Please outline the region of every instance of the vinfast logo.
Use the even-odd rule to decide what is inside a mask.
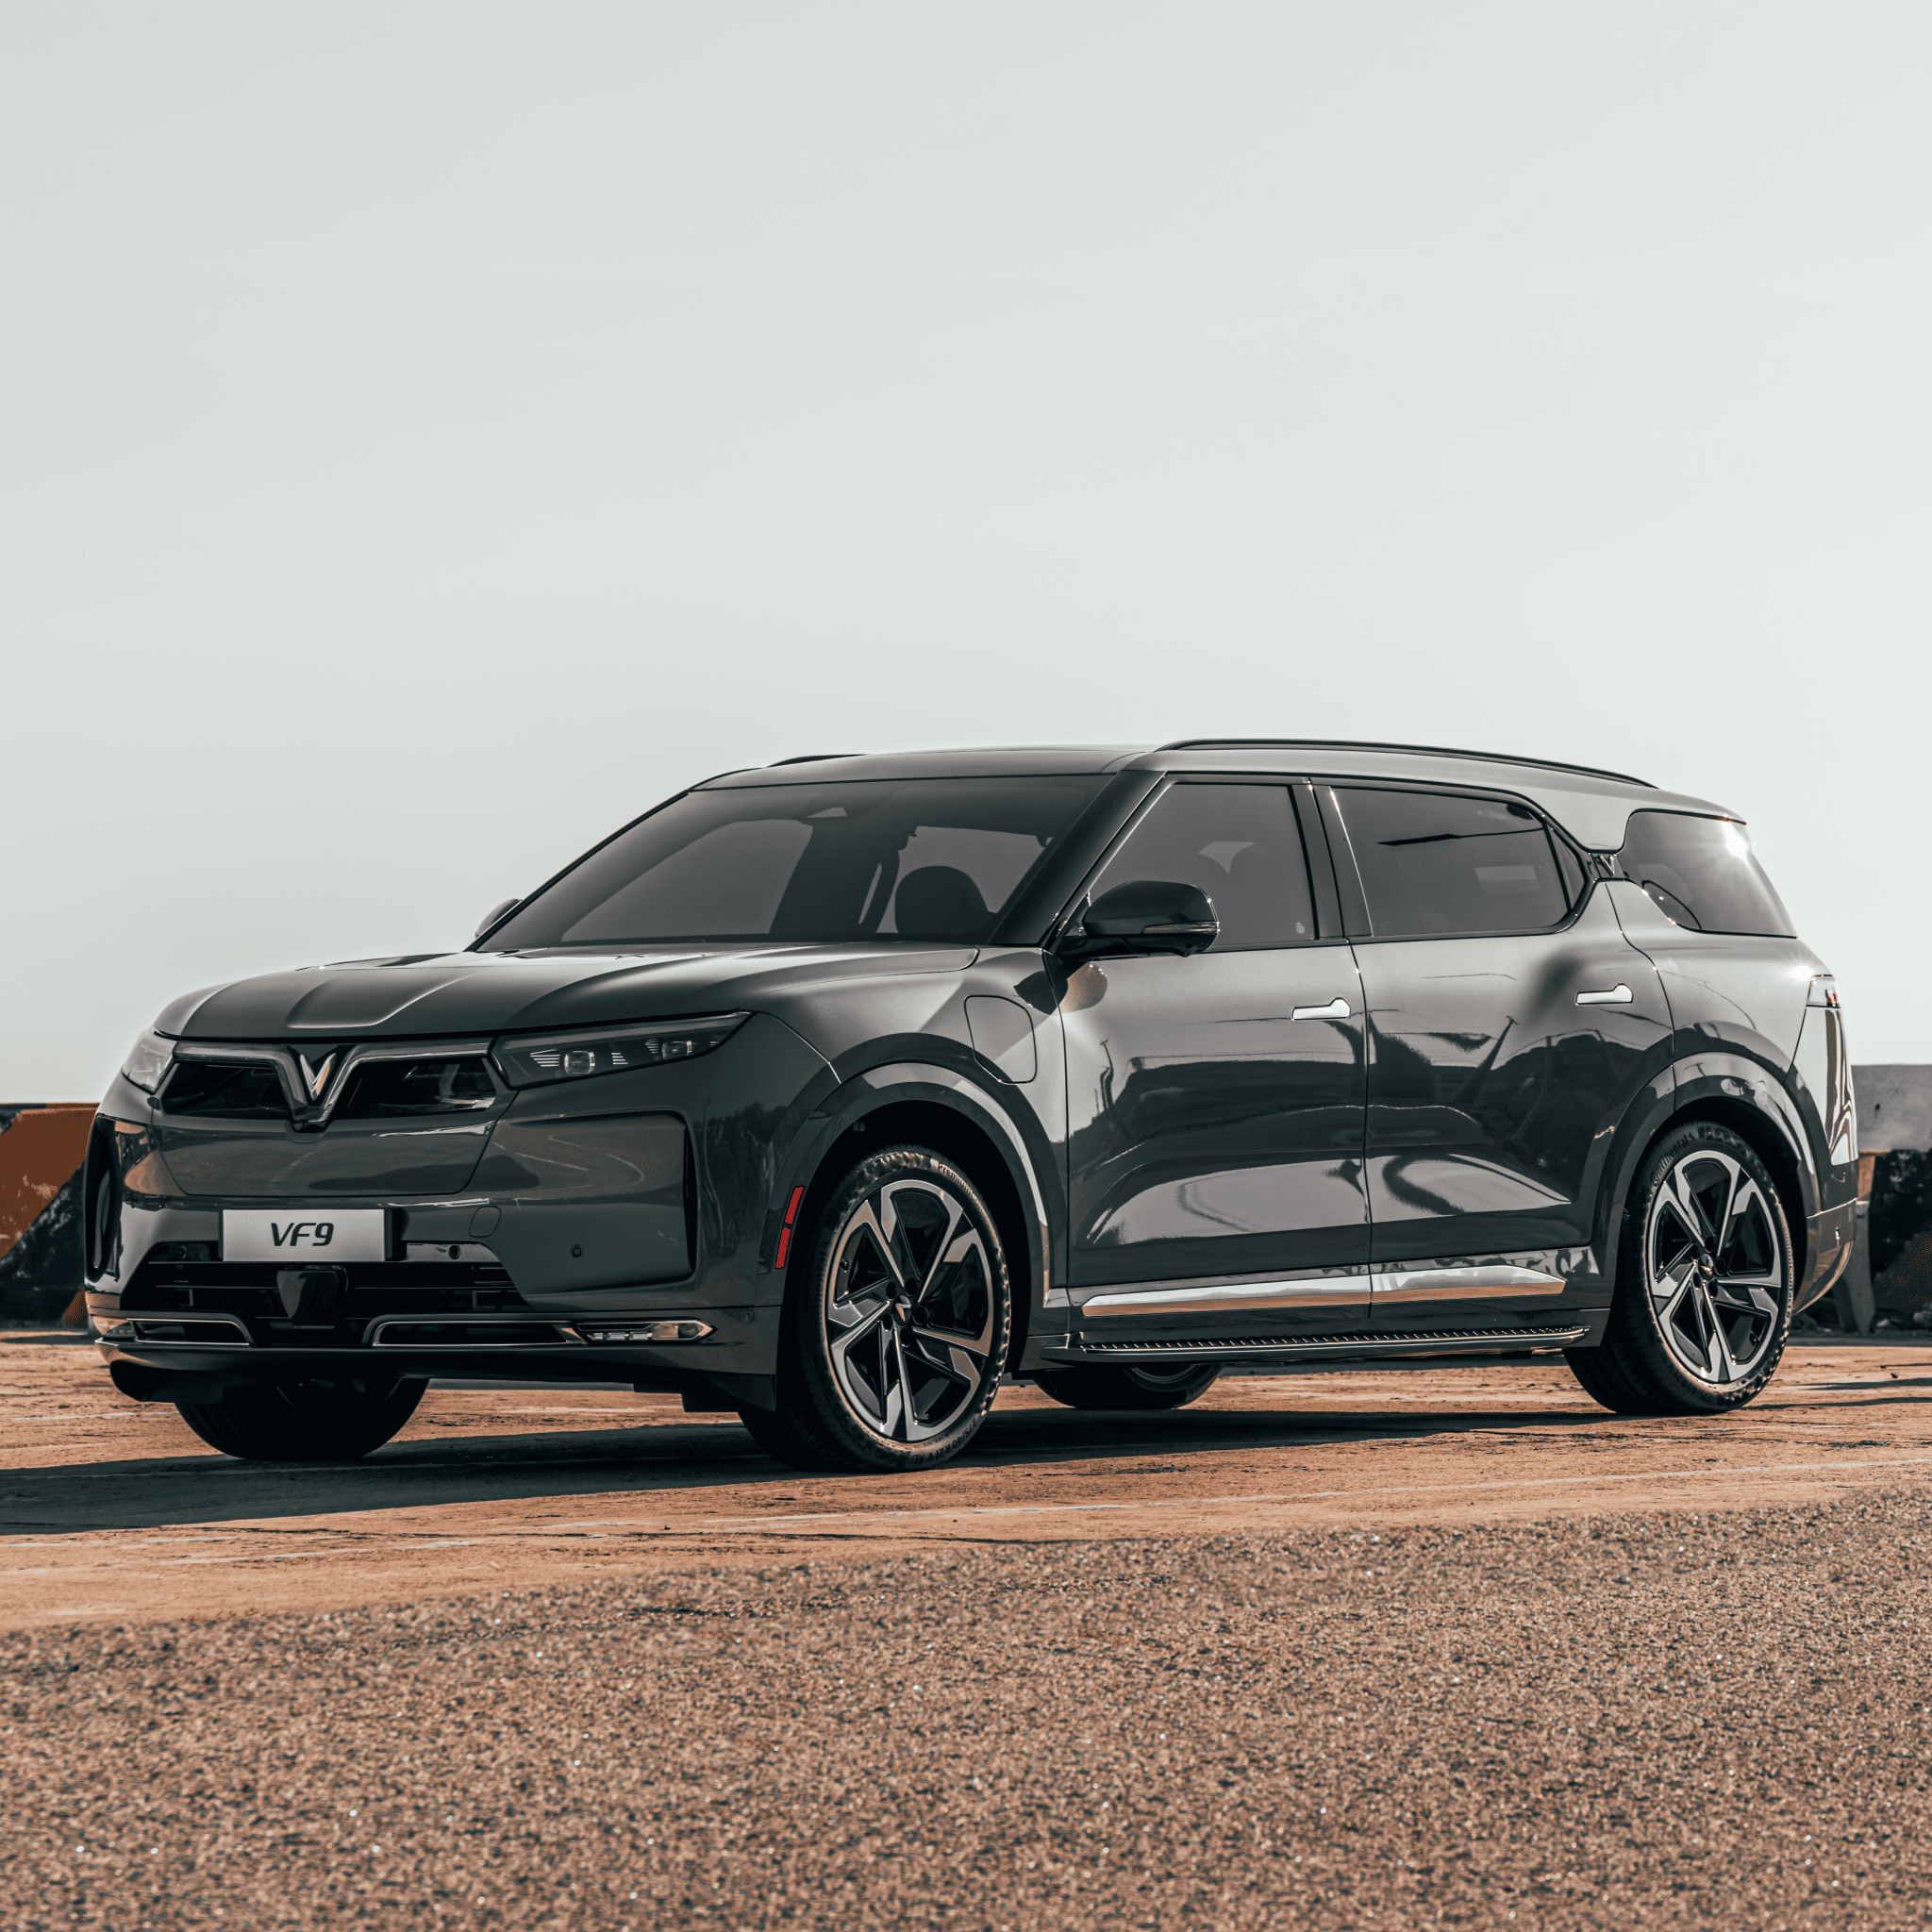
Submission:
[[[337,1064],[338,1053],[332,1050],[321,1061],[319,1065],[312,1065],[307,1054],[297,1053],[295,1057],[300,1069],[310,1104],[318,1104]]]
[[[331,1244],[336,1225],[330,1221],[296,1221],[285,1225],[272,1221],[268,1224],[275,1247],[295,1249],[306,1241],[312,1247],[321,1248]]]

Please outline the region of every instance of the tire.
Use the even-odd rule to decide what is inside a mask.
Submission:
[[[938,1466],[958,1455],[980,1428],[997,1392],[1011,1329],[1009,1275],[993,1216],[974,1184],[958,1164],[923,1146],[889,1146],[857,1163],[837,1182],[798,1253],[808,1260],[789,1281],[781,1326],[776,1413],[741,1411],[758,1445],[791,1466],[810,1470],[908,1472]]]
[[[760,1449],[776,1459],[797,1469],[819,1472],[841,1471],[849,1465],[820,1454],[783,1415],[749,1406],[738,1411],[741,1423]]]
[[[1036,1375],[1036,1383],[1052,1400],[1083,1410],[1170,1410],[1185,1407],[1199,1398],[1219,1378],[1219,1365],[1186,1364],[1166,1370],[1126,1366],[1075,1367]]]
[[[1654,1412],[1641,1394],[1620,1373],[1603,1345],[1595,1348],[1566,1351],[1566,1358],[1575,1379],[1591,1397],[1603,1407],[1617,1413],[1639,1414]]]
[[[1605,1340],[1596,1350],[1565,1352],[1574,1374],[1594,1400],[1616,1412],[1634,1414],[1715,1414],[1745,1407],[1770,1383],[1781,1359],[1792,1320],[1796,1270],[1788,1221],[1767,1167],[1743,1139],[1712,1122],[1693,1121],[1667,1131],[1647,1154],[1632,1185],[1620,1241],[1616,1289]]]
[[[175,1404],[185,1422],[204,1441],[225,1454],[252,1461],[300,1463],[353,1460],[367,1455],[391,1439],[408,1422],[428,1384],[425,1380],[387,1378],[337,1382],[318,1380],[278,1382],[258,1389],[231,1391],[220,1404]]]

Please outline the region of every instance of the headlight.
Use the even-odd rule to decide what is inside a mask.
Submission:
[[[122,1075],[133,1085],[151,1093],[155,1091],[172,1061],[175,1041],[151,1031],[141,1036],[130,1052],[122,1069]]]
[[[750,1017],[745,1011],[696,1018],[567,1033],[512,1036],[497,1040],[493,1051],[497,1066],[510,1085],[517,1088],[647,1067],[695,1058],[717,1048]]]

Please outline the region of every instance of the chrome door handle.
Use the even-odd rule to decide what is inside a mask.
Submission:
[[[1291,1009],[1291,1020],[1298,1021],[1316,1019],[1344,1019],[1351,1016],[1351,1009],[1345,999],[1338,997],[1325,1006],[1314,1007],[1298,1007]]]
[[[1604,1005],[1627,1005],[1633,1003],[1634,996],[1631,990],[1626,984],[1619,983],[1609,990],[1579,991],[1574,998],[1577,1006]]]

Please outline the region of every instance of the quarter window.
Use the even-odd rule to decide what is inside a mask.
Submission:
[[[1353,848],[1374,938],[1392,938],[1518,932],[1550,928],[1566,918],[1581,879],[1580,868],[1530,808],[1514,801],[1431,792],[1337,788],[1336,794]]]
[[[1732,820],[1655,811],[1633,812],[1617,862],[1625,876],[1639,883],[1673,923],[1693,930],[1788,937],[1793,932],[1790,917],[1755,855],[1741,824]]]
[[[1307,861],[1289,791],[1284,784],[1176,783],[1157,800],[1108,862],[1091,888],[1093,897],[1114,887],[1141,879],[1196,886],[1212,901],[1221,929],[1215,951],[1308,944],[1317,938]]]

